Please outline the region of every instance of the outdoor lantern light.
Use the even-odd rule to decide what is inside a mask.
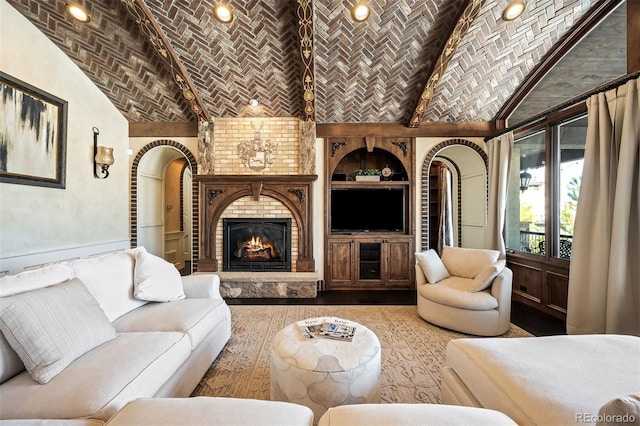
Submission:
[[[97,143],[99,129],[93,126],[94,140],[94,175],[96,178],[103,179],[107,178],[109,176],[108,167],[114,164],[113,149],[112,147],[98,146]]]
[[[526,170],[520,174],[520,190],[523,191],[527,190],[529,187],[530,182],[532,177],[530,173],[529,174]]]

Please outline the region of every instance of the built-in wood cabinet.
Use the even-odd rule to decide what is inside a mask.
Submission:
[[[413,261],[414,247],[413,238],[408,236],[396,236],[390,237],[349,235],[330,237],[328,251],[329,255],[326,279],[328,288],[334,290],[344,290],[365,289],[378,290],[403,288],[408,289],[413,287]]]
[[[414,288],[414,195],[413,179],[414,173],[414,138],[370,137],[356,138],[330,138],[326,140],[325,157],[327,182],[326,189],[325,240],[326,254],[325,281],[327,290],[337,290],[369,289],[374,290]],[[386,169],[392,172],[386,176],[380,176],[379,180],[359,181],[354,174],[357,169]]]

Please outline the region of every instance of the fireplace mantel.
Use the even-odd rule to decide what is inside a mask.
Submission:
[[[194,180],[199,185],[200,215],[199,233],[200,241],[200,259],[198,259],[198,271],[217,272],[219,263],[216,251],[216,227],[224,210],[234,201],[246,196],[251,196],[254,200],[259,201],[261,195],[268,196],[278,200],[290,210],[298,225],[298,254],[296,264],[296,272],[315,272],[315,263],[313,255],[313,229],[312,218],[313,206],[312,183],[317,179],[317,175],[195,175]]]

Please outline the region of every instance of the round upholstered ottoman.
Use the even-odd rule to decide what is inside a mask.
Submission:
[[[271,400],[292,402],[309,407],[314,413],[314,419],[316,423],[328,408],[347,404],[380,403],[381,351],[380,343],[376,335],[366,327],[358,324],[352,341],[343,341],[326,338],[305,339],[296,324],[292,323],[280,331],[274,336],[270,358],[270,384]]]

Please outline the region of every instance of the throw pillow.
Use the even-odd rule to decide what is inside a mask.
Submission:
[[[47,383],[77,358],[95,347],[116,337],[116,332],[97,302],[79,279],[75,278],[64,283],[7,297],[0,298],[0,327],[10,345],[18,354],[32,378],[42,384]]]
[[[607,402],[599,409],[598,416],[597,426],[631,425],[640,425],[640,394],[630,394],[615,398]]]
[[[147,252],[144,248],[139,248],[136,253],[136,258],[134,274],[134,297],[140,300],[159,302],[165,302],[183,299],[185,296],[181,277],[179,272],[174,265],[157,256]]]
[[[449,272],[438,255],[433,249],[428,249],[430,250],[415,253],[417,261],[424,273],[429,283],[434,284],[450,276]]]
[[[483,291],[489,287],[497,275],[503,271],[505,267],[505,261],[501,260],[493,263],[485,268],[476,276],[471,284],[470,291],[473,292]]]
[[[463,248],[446,246],[443,248],[442,261],[451,275],[466,278],[473,279],[486,267],[497,261],[499,256],[500,252],[496,250]]]

